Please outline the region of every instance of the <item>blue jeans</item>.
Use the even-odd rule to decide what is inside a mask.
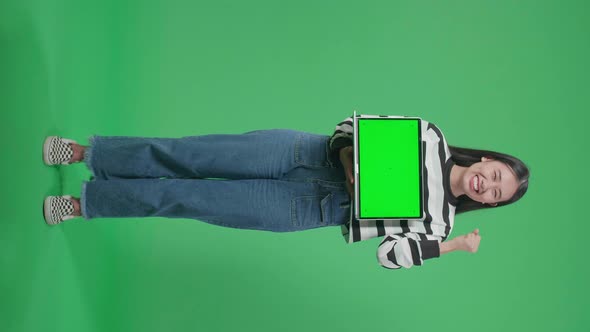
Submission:
[[[83,182],[80,199],[82,216],[86,219],[105,217],[141,217],[156,216],[172,218],[190,218],[226,227],[284,232],[339,225],[348,221],[350,199],[345,186],[346,177],[340,159],[330,156],[329,136],[284,129],[250,131],[243,134],[217,134],[176,138],[157,138],[114,136],[92,136],[83,158],[93,175],[90,181]]]

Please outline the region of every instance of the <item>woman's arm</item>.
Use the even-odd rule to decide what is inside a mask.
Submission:
[[[344,147],[353,145],[353,120],[352,116],[345,119],[337,124],[332,135],[329,140],[330,157],[334,160],[338,157],[338,152]]]
[[[346,118],[342,121],[337,124],[334,130],[334,132],[330,138],[329,144],[331,151],[336,151],[343,147],[353,145],[353,120],[352,116]]]
[[[384,239],[380,244],[377,250],[377,259],[381,266],[389,269],[410,268],[416,265],[423,265],[424,261],[433,258],[440,257],[439,244],[440,238],[432,235],[428,235],[409,232],[401,234],[392,234],[386,235]]]
[[[424,261],[429,259],[441,257],[440,255],[453,251],[460,250],[472,252],[476,252],[480,242],[479,230],[477,229],[470,233],[444,242],[439,242],[441,238],[430,235],[412,233],[394,234],[386,235],[384,239],[380,244],[377,250],[377,258],[381,266],[389,269],[410,268],[416,265],[423,265]]]

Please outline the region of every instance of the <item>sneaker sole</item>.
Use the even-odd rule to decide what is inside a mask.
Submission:
[[[50,163],[49,159],[48,159],[50,143],[51,141],[55,136],[48,136],[45,140],[43,146],[43,159],[45,164],[49,166],[55,165],[51,163]]]
[[[43,210],[45,222],[49,225],[54,225],[56,224],[52,223],[48,220],[48,216],[50,216],[51,215],[50,200],[51,197],[46,197],[44,200],[43,206]]]

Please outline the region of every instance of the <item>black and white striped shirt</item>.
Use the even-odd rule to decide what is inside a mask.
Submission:
[[[377,250],[377,259],[383,267],[392,269],[409,268],[415,265],[422,265],[424,260],[435,257],[439,257],[439,243],[447,239],[453,227],[455,210],[457,199],[452,194],[450,188],[450,171],[454,163],[450,157],[450,151],[443,134],[434,124],[422,120],[421,124],[422,132],[422,149],[424,164],[423,174],[424,184],[424,216],[422,220],[376,221],[360,221],[354,218],[352,203],[350,220],[342,226],[342,234],[347,244],[376,237],[385,236]],[[330,147],[333,158],[339,158],[339,150],[343,147],[353,145],[353,117],[348,117],[337,125],[334,133],[330,139]]]

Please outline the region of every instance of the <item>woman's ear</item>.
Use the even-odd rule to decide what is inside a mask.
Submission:
[[[483,162],[493,160],[492,158],[483,157],[482,155],[481,160]]]
[[[490,203],[489,205],[496,207],[497,205],[497,203]]]

